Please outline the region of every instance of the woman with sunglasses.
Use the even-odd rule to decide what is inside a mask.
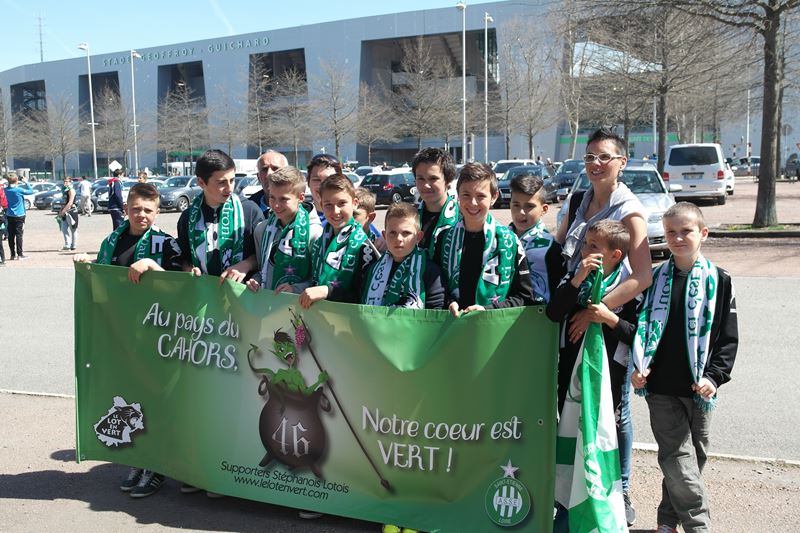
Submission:
[[[652,264],[647,237],[646,211],[635,195],[618,179],[627,162],[627,147],[624,139],[607,129],[601,128],[593,133],[588,140],[586,153],[583,158],[586,165],[585,170],[590,183],[589,189],[584,193],[573,193],[569,200],[568,216],[563,219],[556,234],[556,240],[562,244],[562,254],[565,259],[568,273],[574,273],[581,260],[581,250],[589,226],[596,221],[610,219],[622,222],[630,236],[630,245],[626,265],[623,261],[620,277],[622,281],[602,298],[602,302],[609,310],[616,310],[635,298],[652,284]],[[633,431],[630,416],[630,365],[627,374],[623,379],[618,426],[620,461],[623,495],[627,522],[632,526],[636,515],[629,496],[629,480],[631,464]],[[581,338],[590,322],[602,322],[592,309],[585,309],[575,313],[569,325],[568,335],[572,338]]]

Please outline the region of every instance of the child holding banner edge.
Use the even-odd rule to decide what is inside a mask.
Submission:
[[[630,235],[623,223],[608,218],[590,224],[586,232],[585,241],[580,251],[582,258],[575,273],[563,278],[546,309],[547,317],[560,324],[560,333],[557,387],[558,393],[558,412],[562,413],[579,353],[584,341],[584,333],[578,334],[570,329],[571,320],[579,313],[587,314],[590,322],[601,324],[603,340],[608,361],[609,377],[619,453],[620,476],[627,525],[633,525],[636,515],[629,496],[629,478],[632,453],[632,426],[630,416],[629,395],[624,392],[629,386],[626,377],[629,361],[630,346],[633,342],[639,301],[635,299],[618,308],[611,310],[602,303],[594,304],[589,301],[592,285],[590,275],[602,267],[604,295],[613,290],[627,274],[627,265],[624,261],[630,246]]]
[[[457,317],[464,313],[493,309],[525,306],[534,304],[528,263],[519,241],[511,228],[496,223],[488,211],[500,195],[495,174],[489,166],[481,163],[469,163],[462,168],[457,184],[460,218],[455,226],[446,231],[442,252],[442,269],[451,302],[449,306],[450,313]]]
[[[674,533],[679,523],[686,533],[710,531],[709,505],[702,477],[709,444],[711,414],[716,405],[718,388],[729,380],[738,347],[738,329],[735,295],[730,275],[703,257],[700,249],[708,234],[702,211],[693,204],[680,201],[665,212],[662,221],[671,258],[654,269],[653,282],[644,299],[632,352],[635,367],[631,379],[637,394],[646,396],[653,434],[658,445],[658,461],[663,474],[662,498],[657,510],[658,532]]]
[[[388,207],[385,217],[385,229],[383,235],[387,245],[387,253],[380,259],[372,264],[366,274],[366,281],[363,285],[361,303],[368,305],[409,308],[414,309],[445,309],[445,292],[439,267],[429,258],[425,250],[417,246],[422,236],[418,212],[415,206],[401,201]]]
[[[100,264],[128,267],[128,279],[134,283],[139,283],[141,276],[148,271],[182,271],[181,253],[177,241],[153,224],[159,212],[160,196],[153,184],[137,183],[131,187],[125,207],[126,219],[102,242],[96,261]],[[152,495],[160,489],[165,480],[165,476],[150,470],[132,467],[120,486],[120,490],[130,493],[132,498],[142,498]],[[86,263],[91,261],[87,254],[76,254],[72,260],[77,263]]]
[[[322,225],[317,221],[312,220],[302,203],[306,186],[303,174],[295,167],[285,166],[269,176],[269,217],[255,228],[254,235],[257,265],[257,272],[245,283],[255,293],[261,288],[298,293],[306,287],[311,274],[311,256],[313,242],[322,234]]]
[[[313,243],[311,285],[301,293],[299,301],[301,307],[307,309],[316,302],[325,299],[338,302],[351,303],[359,303],[364,275],[367,269],[377,258],[374,249],[362,227],[354,220],[353,213],[358,204],[354,187],[349,179],[341,174],[335,174],[326,178],[320,186],[319,192],[324,214],[327,221],[321,237]]]

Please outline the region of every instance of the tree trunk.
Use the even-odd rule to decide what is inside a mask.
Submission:
[[[764,39],[763,105],[759,179],[756,209],[752,225],[757,228],[765,227],[777,224],[775,185],[775,168],[778,119],[778,56],[778,37],[780,29],[780,13],[765,7],[766,24],[762,34]]]
[[[667,145],[668,129],[668,120],[667,107],[668,103],[667,92],[667,88],[662,86],[659,93],[657,111],[658,146],[657,159],[658,169],[659,173],[663,173]]]
[[[530,129],[527,133],[528,145],[528,158],[532,160],[535,156],[534,145],[534,137],[533,133]]]
[[[574,159],[575,155],[579,125],[579,120],[576,115],[575,121],[570,120],[571,134],[569,154],[569,159]]]

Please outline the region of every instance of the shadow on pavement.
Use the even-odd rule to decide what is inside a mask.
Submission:
[[[353,532],[380,531],[379,525],[330,515],[310,522],[300,519],[297,510],[258,502],[229,497],[211,500],[202,492],[186,495],[180,493],[180,485],[177,481],[169,479],[157,494],[144,499],[133,499],[118,489],[119,483],[127,473],[128,467],[106,463],[101,463],[85,472],[71,473],[52,470],[34,471],[17,474],[0,474],[0,501],[7,499],[28,500],[71,500],[85,502],[92,512],[124,513],[134,518],[138,524],[157,524],[162,526],[194,530],[255,532],[272,531],[322,531]],[[75,450],[57,450],[50,455],[53,460],[74,461]]]

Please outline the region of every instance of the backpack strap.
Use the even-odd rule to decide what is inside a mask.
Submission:
[[[579,192],[574,192],[570,199],[568,215],[568,228],[571,227],[576,217],[577,210],[581,203],[585,193],[585,191],[581,191]]]

